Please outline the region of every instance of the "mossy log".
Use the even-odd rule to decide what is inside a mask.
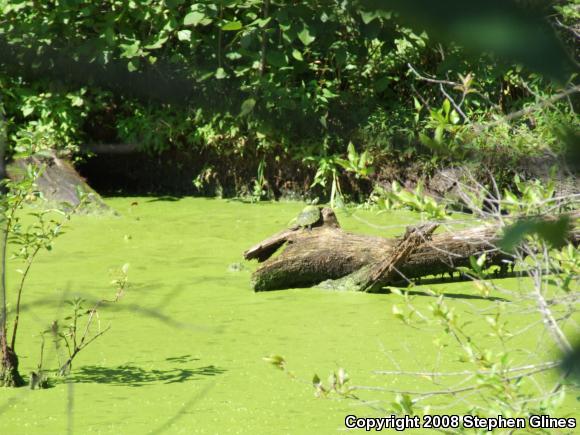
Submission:
[[[80,211],[87,212],[110,212],[111,210],[104,202],[98,193],[94,191],[78,173],[70,162],[60,158],[51,152],[40,155],[15,160],[8,165],[8,176],[13,179],[20,178],[29,164],[41,169],[40,173],[35,182],[37,188],[50,206],[65,209],[77,208],[81,201],[81,194],[87,197]]]
[[[474,228],[431,235],[437,225],[430,224],[418,228],[409,227],[404,237],[392,239],[349,233],[342,230],[332,210],[325,208],[320,221],[311,229],[299,229],[285,230],[248,249],[244,254],[245,259],[257,259],[263,263],[252,275],[252,285],[255,291],[262,291],[319,285],[328,288],[364,291],[375,291],[386,285],[397,285],[416,278],[454,272],[459,266],[470,267],[470,257],[486,253],[486,266],[498,265],[504,272],[513,258],[496,247],[499,237],[499,229],[492,225],[485,225]],[[279,255],[271,256],[284,245],[285,249]],[[576,243],[580,237],[576,231],[573,236]],[[415,239],[408,238],[415,233]]]

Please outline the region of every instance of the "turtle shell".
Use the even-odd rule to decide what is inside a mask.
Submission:
[[[312,225],[316,223],[320,219],[321,215],[319,208],[315,206],[306,206],[302,211],[297,217],[294,223],[297,226],[304,227]]]

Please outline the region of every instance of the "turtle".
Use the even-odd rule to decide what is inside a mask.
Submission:
[[[290,222],[289,229],[295,230],[301,228],[306,228],[311,229],[313,225],[317,223],[321,218],[321,213],[319,207],[311,205],[309,205],[302,210],[297,217]]]

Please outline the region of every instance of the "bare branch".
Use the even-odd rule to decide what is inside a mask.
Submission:
[[[451,396],[464,393],[470,391],[479,390],[485,388],[486,384],[478,384],[460,388],[453,388],[424,392],[418,391],[402,390],[390,389],[382,387],[354,386],[350,387],[351,390],[359,390],[378,391],[415,396],[422,398],[439,395],[451,395]],[[554,365],[548,365],[544,366],[540,365],[535,368],[514,376],[501,378],[503,382],[508,382],[530,376],[534,374],[546,371],[554,368]]]
[[[569,88],[562,92],[554,95],[544,100],[520,110],[506,115],[495,121],[473,124],[473,127],[477,133],[487,128],[502,124],[530,113],[536,110],[550,105],[559,100],[567,97],[580,91],[580,85],[578,85],[573,87]]]
[[[554,20],[557,25],[557,26],[569,31],[569,32],[573,33],[573,34],[576,38],[580,39],[580,32],[574,28],[570,26],[568,26],[564,24],[556,17],[555,16]]]
[[[454,82],[447,80],[443,80],[427,77],[420,74],[417,71],[410,63],[407,63],[407,65],[410,69],[415,75],[415,76],[421,80],[432,83],[449,85],[454,86],[459,86],[462,84],[455,82]]]
[[[460,376],[471,375],[484,375],[502,373],[513,373],[528,370],[534,370],[538,368],[545,368],[547,369],[556,367],[561,363],[558,361],[552,361],[535,365],[533,364],[522,366],[501,370],[485,370],[471,371],[441,372],[411,371],[404,371],[400,370],[392,371],[372,371],[376,374],[391,375],[421,376],[434,377]]]
[[[468,118],[457,103],[454,100],[445,90],[443,86],[440,82],[439,86],[441,91],[444,95],[451,103],[455,109],[462,117],[467,124],[471,123],[470,122]]]

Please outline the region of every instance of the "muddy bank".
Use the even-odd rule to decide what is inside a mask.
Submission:
[[[171,195],[216,196],[225,197],[261,195],[262,199],[300,199],[318,197],[326,200],[327,192],[320,186],[311,187],[316,173],[315,165],[279,152],[268,156],[232,154],[224,158],[223,154],[219,156],[209,150],[198,152],[172,149],[157,155],[141,152],[133,147],[120,147],[111,146],[99,148],[99,152],[76,166],[80,173],[96,191],[109,195]],[[437,168],[421,159],[401,160],[379,155],[374,161],[375,173],[368,179],[358,178],[353,174],[342,170],[339,181],[343,194],[353,201],[364,201],[377,184],[386,189],[395,181],[408,188],[415,188],[420,181],[424,183],[426,193],[436,197],[454,196],[458,185],[489,184],[491,175],[495,176],[500,188],[507,187],[513,188],[513,175],[518,174],[525,179],[537,178],[547,182],[552,166],[557,168],[555,174],[558,194],[580,193],[579,175],[567,169],[561,160],[553,156],[530,157],[490,170],[482,162],[443,163]]]
[[[295,162],[288,157],[283,159],[285,164],[280,164],[273,158],[266,158],[262,180],[258,172],[258,166],[263,157],[255,156],[231,156],[227,159],[213,155],[209,152],[196,153],[175,149],[156,155],[137,151],[129,153],[100,153],[88,158],[76,166],[80,173],[100,193],[111,195],[182,195],[232,197],[238,195],[252,195],[256,182],[260,184],[263,196],[276,199],[295,196],[299,197],[307,191],[313,179],[314,172],[299,162]]]

